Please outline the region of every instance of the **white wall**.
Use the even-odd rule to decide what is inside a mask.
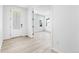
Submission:
[[[3,15],[3,7],[4,6],[0,5],[0,49],[1,49],[3,38],[3,31],[2,27]]]
[[[47,26],[45,27],[46,31],[51,32],[52,27],[51,29],[52,25],[52,21],[51,16],[50,18],[49,16],[50,20],[47,20]],[[46,18],[48,18],[47,16]]]
[[[32,8],[28,8],[28,28],[27,26],[28,30],[28,36],[32,38],[33,37],[32,32],[33,34],[33,31],[32,24],[33,26],[32,22],[32,18],[33,14],[32,13],[33,9]]]
[[[54,25],[54,30],[53,37],[53,41],[54,45],[53,43],[53,48],[61,52],[79,52],[79,6],[54,6],[54,23],[53,21]]]
[[[3,34],[4,38],[5,39],[9,39],[7,38],[18,36],[27,35],[27,29],[28,31],[27,26],[27,22],[28,24],[27,19],[28,15],[27,11],[28,13],[27,8],[23,8],[16,6],[4,6],[4,11],[3,9],[4,13],[3,19],[4,17],[3,24],[3,28],[4,36]],[[20,18],[21,24],[23,24],[23,27],[21,29],[17,30],[13,29],[13,25],[12,21],[13,23],[12,19],[13,21],[13,16],[10,12],[11,9],[11,12],[14,8],[15,9],[21,13],[21,17]],[[11,19],[11,23],[10,21]]]

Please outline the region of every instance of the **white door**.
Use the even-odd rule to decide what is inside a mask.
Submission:
[[[15,8],[11,8],[10,11],[10,29],[11,37],[21,36],[22,30],[23,23],[22,25],[21,23],[21,14],[19,10]]]

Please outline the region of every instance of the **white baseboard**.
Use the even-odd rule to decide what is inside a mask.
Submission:
[[[1,49],[3,41],[4,40],[0,40],[0,51],[1,53]]]
[[[22,36],[17,36],[8,38],[2,39],[4,40],[16,38],[20,37],[29,36],[27,35],[20,35]]]
[[[1,54],[1,50],[0,48],[0,52]]]
[[[52,50],[56,51],[58,53],[64,53],[55,48],[52,48]]]

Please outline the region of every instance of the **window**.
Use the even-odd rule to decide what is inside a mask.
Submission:
[[[16,11],[13,11],[13,29],[20,29],[20,13]]]

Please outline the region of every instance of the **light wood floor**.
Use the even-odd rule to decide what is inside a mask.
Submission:
[[[4,40],[2,46],[1,52],[4,53],[49,53],[54,52],[55,54],[55,51],[51,51],[50,40],[50,34],[46,32],[41,32],[39,33],[35,33],[34,38],[25,37],[21,37],[12,39]]]

